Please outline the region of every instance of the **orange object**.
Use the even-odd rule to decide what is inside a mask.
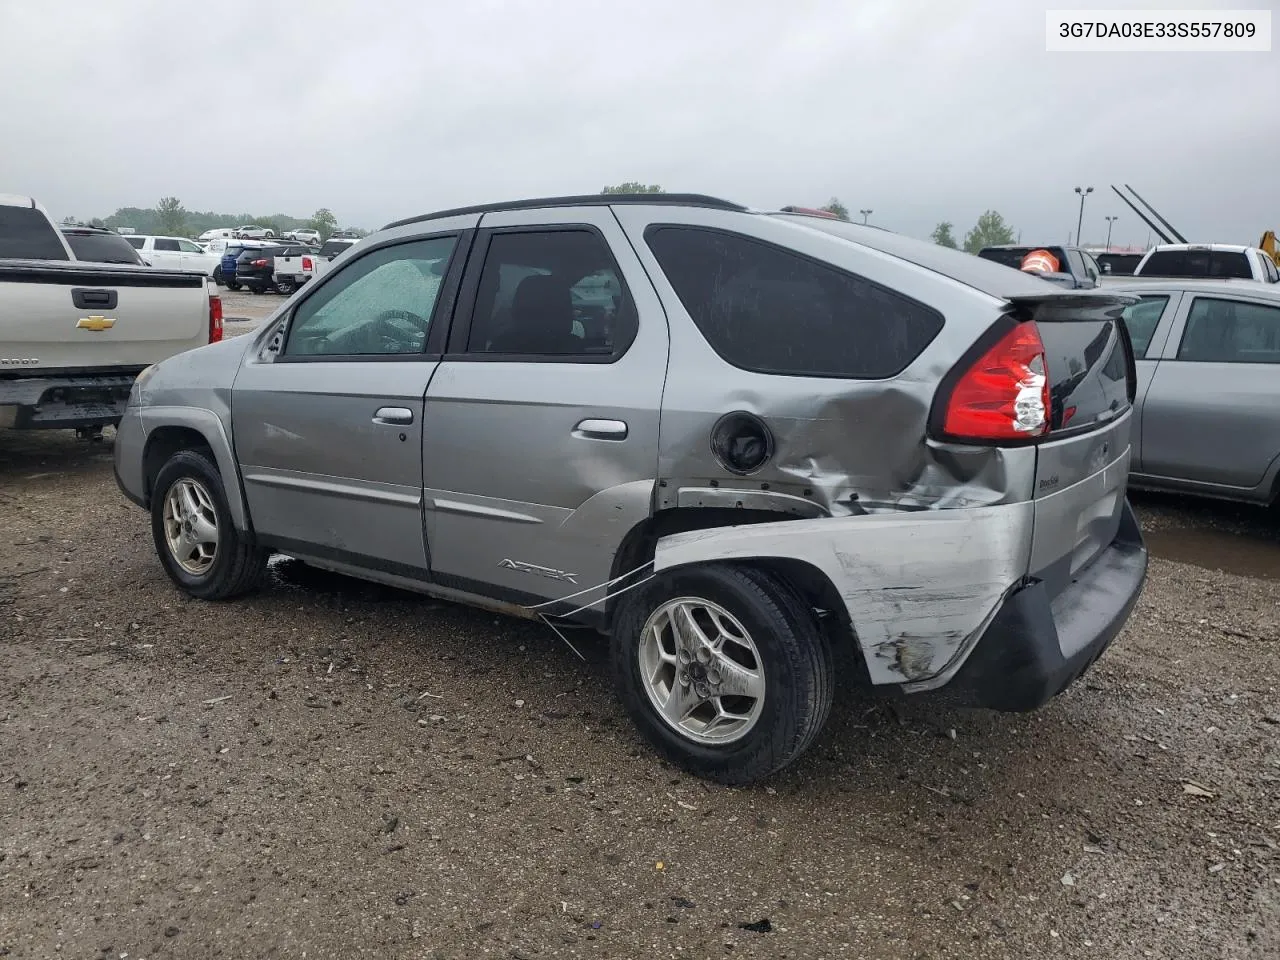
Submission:
[[[1020,270],[1031,272],[1056,273],[1060,271],[1060,264],[1058,259],[1049,251],[1042,249],[1037,249],[1028,253],[1021,261]]]

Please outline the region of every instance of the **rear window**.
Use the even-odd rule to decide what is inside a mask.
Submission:
[[[1142,259],[1143,254],[1112,254],[1104,253],[1098,255],[1097,260],[1101,265],[1110,265],[1110,274],[1115,275],[1132,275],[1135,269]]]
[[[741,369],[770,374],[880,380],[900,373],[930,343],[944,325],[940,313],[860,277],[777,246],[734,233],[692,227],[655,225],[646,230],[645,239],[675,292],[708,343],[723,360]]]
[[[319,255],[329,257],[335,256],[343,252],[351,246],[351,241],[337,241],[331,240],[324,243],[320,249]]]
[[[42,212],[30,207],[0,205],[0,258],[16,258],[66,261],[68,257],[57,232]]]
[[[1054,256],[1059,262],[1061,271],[1066,272],[1070,270],[1072,265],[1065,250],[1057,247],[1022,246],[1024,247],[986,248],[979,252],[978,257],[1020,270],[1022,259],[1029,253],[1036,250],[1046,250]],[[1082,265],[1076,268],[1078,272],[1082,272]]]
[[[141,265],[142,261],[134,247],[122,237],[111,233],[100,233],[84,234],[71,232],[64,235],[77,260],[89,262]]]
[[[1166,250],[1153,252],[1141,269],[1141,276],[1251,279],[1253,275],[1247,256],[1242,252],[1199,250]]]

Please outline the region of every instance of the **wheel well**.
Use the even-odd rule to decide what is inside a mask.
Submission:
[[[656,513],[631,529],[616,552],[611,573],[611,580],[639,567],[654,557],[658,539],[673,534],[750,523],[775,522],[798,518],[773,511],[749,510],[729,508],[677,508]],[[749,561],[754,565],[770,572],[789,583],[808,603],[843,620],[847,619],[845,606],[836,588],[819,568],[803,561],[790,558],[769,558]],[[611,626],[616,600],[610,599],[606,604],[604,623]]]
[[[192,428],[173,426],[155,428],[148,436],[143,457],[145,492],[148,502],[157,475],[163,466],[173,454],[186,449],[199,449],[211,451],[211,447],[204,435]]]

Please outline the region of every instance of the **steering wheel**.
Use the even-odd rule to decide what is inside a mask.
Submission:
[[[383,353],[397,353],[420,352],[425,342],[426,320],[421,316],[410,311],[396,308],[381,311],[370,323],[369,328],[370,333],[381,341]]]

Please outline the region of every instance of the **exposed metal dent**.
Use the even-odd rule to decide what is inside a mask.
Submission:
[[[810,519],[825,516],[827,511],[811,499],[776,492],[726,487],[686,486],[676,490],[676,506],[683,508],[706,507],[770,511],[789,514]]]
[[[961,509],[887,513],[723,527],[666,536],[657,543],[654,567],[657,572],[686,564],[737,559],[788,558],[808,563],[825,574],[842,598],[874,684],[896,684],[923,681],[948,669],[988,620],[1007,591],[1027,575],[1035,505],[1025,502]]]

